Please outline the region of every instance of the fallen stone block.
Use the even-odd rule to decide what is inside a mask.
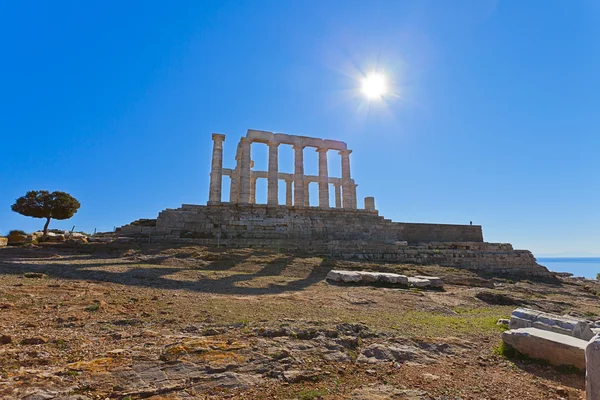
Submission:
[[[408,285],[408,277],[404,275],[397,274],[391,273],[379,273],[378,276],[378,281],[384,283],[395,284]]]
[[[431,287],[440,288],[442,288],[444,284],[441,278],[437,277],[429,276],[415,276],[415,278],[429,280],[430,284]]]
[[[408,277],[408,283],[413,286],[419,288],[429,287],[432,283],[427,279],[418,278],[414,277]]]
[[[361,276],[361,282],[366,283],[372,283],[377,281],[379,277],[378,273],[371,272],[367,272],[359,271],[360,272],[356,272]]]
[[[579,339],[559,333],[529,327],[516,329],[503,332],[502,339],[505,343],[513,347],[521,353],[533,358],[538,359],[545,360],[554,365],[572,365],[582,370],[585,369],[585,349],[588,343],[587,341]]]
[[[528,328],[531,327],[575,337],[583,340],[588,341],[595,335],[586,321],[572,317],[561,316],[525,308],[519,308],[514,310],[511,316],[509,326],[510,329]]]
[[[357,273],[358,272],[346,271],[332,270],[327,274],[327,279],[336,282],[361,282],[362,278],[361,274]]]

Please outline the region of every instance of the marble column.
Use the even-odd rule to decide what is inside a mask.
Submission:
[[[328,179],[329,181],[328,172],[327,154],[328,148],[319,148],[316,150],[319,154],[319,180],[318,184],[319,188],[319,208],[329,208],[329,186]]]
[[[256,204],[256,191],[257,177],[251,176],[250,187],[250,203],[252,204]]]
[[[364,200],[364,206],[365,210],[374,211],[375,211],[375,202],[374,197],[365,197]]]
[[[355,184],[353,180],[351,186],[352,193],[351,191],[351,194],[352,195],[351,202],[351,208],[353,209],[357,209],[357,193],[356,189],[358,185],[359,184]]]
[[[279,143],[275,142],[269,142],[268,145],[269,149],[268,170],[268,189],[267,204],[272,205],[278,205],[278,151]]]
[[[220,204],[222,200],[222,171],[223,159],[222,155],[223,149],[223,143],[225,139],[225,135],[213,133],[212,135],[213,145],[212,160],[210,177],[209,198],[208,204]]]
[[[305,207],[304,179],[303,151],[305,146],[301,145],[294,145],[293,147],[295,155],[294,168],[294,206],[299,207]]]
[[[236,168],[232,172],[231,176],[230,193],[230,203],[238,203],[239,201],[240,176],[241,160],[241,156],[239,153],[236,157]]]
[[[250,185],[251,163],[251,139],[244,137],[241,140],[241,157],[240,180],[240,198],[239,203],[249,203],[250,199]]]
[[[334,183],[335,193],[335,206],[336,208],[340,208],[342,207],[341,196],[341,183]]]
[[[350,163],[349,156],[353,150],[343,150],[339,152],[341,157],[342,187],[342,195],[343,208],[352,209],[352,194],[353,190],[352,186],[350,170]]]
[[[292,187],[293,181],[291,180],[286,180],[286,206],[291,207],[293,206],[293,198]]]
[[[311,183],[307,180],[305,180],[303,189],[304,191],[304,206],[306,207],[310,207],[309,185]]]

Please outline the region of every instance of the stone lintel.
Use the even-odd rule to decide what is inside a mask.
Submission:
[[[347,149],[347,144],[341,141],[317,138],[305,136],[280,133],[275,133],[267,131],[251,129],[247,129],[246,137],[253,142],[263,143],[267,144],[270,142],[276,142],[281,144],[294,145],[300,145],[308,147],[325,148],[332,150],[343,150]]]

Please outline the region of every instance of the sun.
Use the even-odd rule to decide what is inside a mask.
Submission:
[[[381,73],[371,73],[363,78],[362,83],[362,93],[369,99],[380,99],[386,94],[387,90],[387,81],[385,76]]]

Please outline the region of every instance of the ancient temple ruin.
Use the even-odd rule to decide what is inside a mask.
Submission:
[[[335,192],[335,209],[357,209],[356,189],[357,185],[351,177],[350,166],[350,155],[353,151],[348,149],[346,143],[339,141],[255,130],[248,130],[247,135],[241,139],[237,147],[236,158],[236,167],[232,169],[223,168],[223,146],[225,134],[212,134],[213,143],[212,164],[210,176],[210,188],[208,205],[222,204],[222,178],[227,175],[231,180],[229,203],[242,204],[256,204],[256,184],[258,179],[267,179],[268,183],[267,205],[278,205],[278,193],[279,181],[286,182],[286,207],[309,207],[309,183],[317,181],[319,190],[319,208],[330,209],[330,185],[333,185]],[[268,171],[252,171],[254,163],[251,158],[251,143],[264,143],[269,147]],[[279,159],[278,154],[280,145],[291,145],[294,150],[294,174],[279,173]],[[314,148],[319,155],[318,160],[319,172],[317,176],[304,174],[304,152],[305,148]],[[328,151],[337,151],[341,160],[341,177],[330,177],[328,173]],[[374,199],[368,196],[365,200],[365,209],[374,210]]]
[[[214,133],[208,205],[183,204],[180,208],[162,210],[156,220],[140,220],[117,229],[119,235],[199,245],[244,248],[264,248],[336,257],[428,264],[433,263],[446,266],[514,275],[547,277],[551,274],[537,263],[528,250],[514,250],[509,243],[484,243],[481,225],[469,225],[394,222],[379,215],[373,197],[365,197],[364,208],[357,208],[356,189],[357,185],[351,176],[350,151],[345,142],[255,130],[248,130],[237,146],[234,169],[223,168],[223,150],[225,135]],[[252,171],[251,144],[256,142],[268,145],[268,171]],[[279,173],[279,148],[282,144],[294,147],[294,173]],[[313,148],[318,152],[319,174],[315,176],[304,174],[304,151]],[[328,154],[339,153],[341,165],[341,177],[330,177],[328,171]],[[256,183],[257,179],[267,179],[267,204],[256,204]],[[308,184],[312,182],[318,182],[319,206],[309,206]],[[222,197],[223,176],[230,176],[230,199],[226,203]],[[286,204],[278,204],[279,184],[281,180],[286,184]],[[335,191],[335,204],[331,206],[329,191],[332,185]]]

